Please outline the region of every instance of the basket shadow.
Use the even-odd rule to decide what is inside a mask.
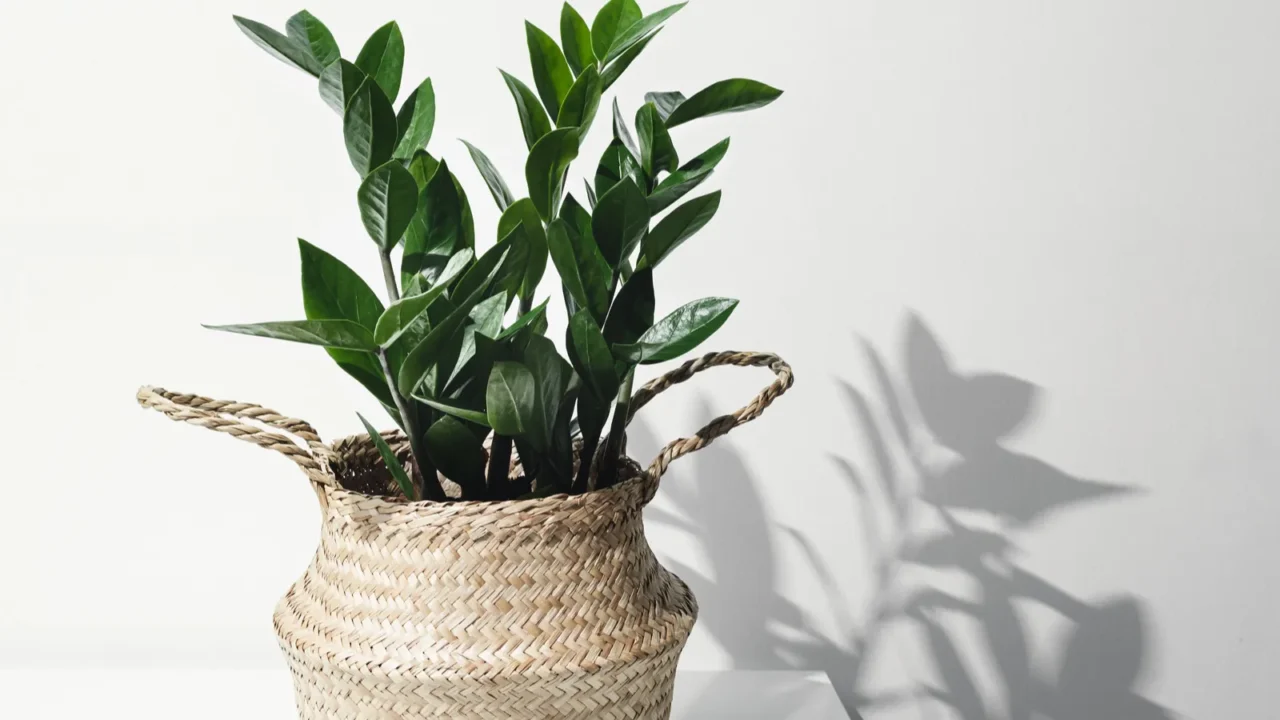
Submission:
[[[1024,380],[997,373],[959,372],[924,321],[914,314],[907,317],[896,375],[871,344],[862,345],[875,387],[873,396],[841,380],[836,387],[853,420],[855,442],[866,443],[867,470],[840,453],[829,456],[838,476],[856,500],[847,517],[869,559],[869,606],[852,608],[839,591],[829,559],[809,543],[802,529],[783,527],[771,521],[759,482],[731,440],[722,440],[695,455],[687,471],[697,482],[664,482],[667,507],[648,510],[647,521],[685,531],[708,567],[707,573],[664,559],[692,588],[704,610],[698,623],[728,655],[735,669],[825,671],[852,717],[926,717],[968,720],[1162,720],[1175,716],[1139,693],[1151,631],[1145,602],[1127,592],[1096,599],[1081,598],[1018,564],[1017,542],[1056,514],[1135,496],[1135,488],[1077,477],[1042,460],[1006,448],[1003,442],[1032,421],[1042,390]],[[780,591],[780,543],[792,543],[825,591],[801,608]],[[1034,644],[1028,614],[1048,609],[1066,629],[1047,646]],[[914,674],[885,689],[871,678],[896,656],[911,656]],[[848,632],[832,637],[814,629],[813,618],[828,611]],[[639,420],[630,431],[640,446],[654,444],[652,431]],[[785,689],[776,700],[780,709],[789,702]],[[696,412],[711,416],[703,401]]]

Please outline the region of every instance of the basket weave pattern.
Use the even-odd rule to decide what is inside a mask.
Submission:
[[[286,454],[311,478],[324,511],[320,545],[311,565],[275,608],[275,630],[292,672],[301,720],[388,720],[404,718],[455,718],[461,720],[664,720],[669,717],[675,668],[698,611],[688,587],[658,563],[645,539],[641,512],[669,463],[754,418],[791,384],[790,368],[774,355],[720,352],[693,361],[644,387],[634,401],[637,408],[668,387],[714,365],[766,365],[779,378],[746,408],[715,420],[693,437],[668,444],[647,471],[628,461],[621,470],[626,479],[609,489],[578,495],[503,502],[410,502],[343,489],[336,478],[388,476],[368,437],[349,438],[329,447],[308,424],[261,407],[143,388],[138,401],[177,420],[223,432]]]

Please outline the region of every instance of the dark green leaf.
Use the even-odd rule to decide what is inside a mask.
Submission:
[[[634,139],[631,134],[624,117],[623,117],[617,97],[615,96],[612,107],[613,115],[612,130],[614,139],[621,142],[629,152],[633,158],[639,158],[640,151]]]
[[[349,156],[353,166],[363,179],[369,172],[391,159],[397,136],[397,121],[394,110],[386,96],[376,83],[366,80],[351,98],[344,114],[344,135]]]
[[[340,50],[334,37],[324,24],[304,9],[287,20],[286,29],[287,36],[311,56],[321,68],[325,68],[340,58]]]
[[[756,81],[747,79],[733,79],[718,82],[697,93],[682,103],[672,113],[665,123],[669,129],[698,118],[724,113],[750,110],[768,105],[782,95],[782,91]]]
[[[643,13],[635,0],[609,0],[596,15],[591,28],[592,44],[595,57],[605,58],[616,39],[630,27],[643,18]]]
[[[532,300],[536,289],[544,274],[547,262],[547,241],[545,229],[537,211],[530,199],[522,198],[509,206],[499,220],[498,233],[500,237],[505,237],[522,223],[528,242],[528,258],[525,275],[520,291],[520,296],[526,300]]]
[[[646,93],[645,100],[648,103],[653,103],[657,109],[660,117],[664,123],[675,109],[687,99],[681,92],[671,91],[673,92],[654,92]]]
[[[501,294],[497,294],[479,303],[470,314],[471,320],[475,323],[474,328],[475,332],[482,334],[490,338],[496,338],[502,330],[503,320],[509,307],[509,300]]]
[[[585,191],[590,206],[593,210],[597,202],[597,196],[590,182],[584,179]]]
[[[615,299],[603,329],[603,335],[610,346],[635,343],[653,325],[655,305],[654,292],[651,269],[640,269],[635,271],[630,280],[625,283]]]
[[[418,196],[418,187],[414,178],[400,162],[393,160],[382,165],[372,171],[361,184],[357,196],[363,223],[371,238],[384,252],[388,252],[397,245],[417,210]]]
[[[527,328],[533,328],[542,327],[545,332],[546,313],[548,301],[544,300],[541,304],[519,317],[516,321],[506,328],[497,336],[496,340],[505,340],[515,336]]]
[[[625,257],[627,248],[636,246],[647,230],[650,218],[646,197],[634,181],[629,178],[619,183],[601,196],[592,218],[592,234],[603,256],[612,268],[617,268]]]
[[[602,71],[602,82],[604,90],[608,90],[621,76],[644,50],[651,41],[661,32],[660,28],[632,45]]]
[[[531,23],[525,22],[527,41],[536,88],[549,116],[553,118],[559,115],[561,105],[573,83],[573,75],[567,63],[565,56],[553,38]]]
[[[560,277],[565,290],[580,307],[585,308],[589,306],[586,291],[579,272],[572,242],[569,237],[570,229],[563,219],[557,218],[547,229],[547,238],[550,255]]]
[[[309,48],[303,46],[293,39],[261,23],[238,16],[233,16],[234,21],[247,36],[263,49],[279,60],[318,77],[323,67],[312,55]]]
[[[426,188],[429,180],[433,177],[439,166],[439,162],[424,150],[419,150],[414,153],[412,160],[407,164],[407,168],[413,176],[418,186],[420,191]]]
[[[684,7],[688,3],[680,3],[663,9],[642,18],[624,29],[620,29],[609,50],[603,57],[603,63],[608,64],[651,32],[655,30],[664,22]]]
[[[417,318],[439,297],[446,291],[451,281],[462,273],[470,264],[474,257],[474,251],[465,248],[451,257],[434,286],[424,292],[406,297],[390,306],[379,319],[374,332],[375,340],[379,345],[385,348],[395,343]]]
[[[727,138],[681,166],[678,170],[662,180],[649,195],[648,201],[651,213],[656,214],[662,211],[694,189],[709,177],[713,170],[725,155],[731,142]]]
[[[348,61],[341,59],[330,64],[320,73],[319,91],[323,100],[340,115],[344,115],[347,106],[354,95],[367,78],[364,72]]]
[[[492,196],[501,211],[505,211],[514,201],[514,197],[498,170],[486,154],[465,140],[462,140],[490,191]]]
[[[721,191],[715,192],[692,199],[678,207],[660,221],[643,240],[643,250],[639,267],[655,267],[681,244],[707,224],[714,216],[720,204]]]
[[[611,400],[618,390],[619,379],[615,369],[614,359],[610,353],[608,344],[599,326],[585,307],[570,318],[567,347],[572,364],[596,398],[604,402]]]
[[[467,409],[424,398],[420,401],[433,408],[452,416],[474,423],[488,427],[488,417],[484,412],[475,410]]]
[[[579,132],[577,128],[561,128],[552,131],[537,142],[530,152],[526,165],[526,178],[531,198],[539,214],[546,222],[555,218],[563,192],[565,176],[570,164],[577,156],[579,148]]]
[[[500,71],[515,101],[520,119],[527,147],[531,149],[546,135],[551,132],[551,122],[546,112],[539,103],[537,97],[530,88],[517,78],[501,70]]]
[[[525,276],[529,250],[528,233],[522,225],[515,228],[479,258],[475,264],[458,282],[452,297],[465,297],[477,292],[481,292],[478,302],[499,293],[504,293],[509,300],[517,294]]]
[[[586,294],[588,305],[598,323],[603,323],[607,314],[613,291],[612,270],[593,237],[591,226],[593,218],[570,195],[566,201],[561,215],[568,221],[569,237],[573,247],[573,254],[577,261],[578,269]]]
[[[660,171],[673,172],[678,166],[679,162],[676,149],[654,103],[647,103],[637,112],[636,129],[640,145],[640,156],[641,166],[649,178],[656,178]]]
[[[455,418],[446,416],[434,423],[426,432],[426,442],[427,450],[437,468],[449,479],[459,484],[464,490],[464,495],[474,497],[482,494],[485,487],[485,472],[487,461],[487,454],[480,439],[469,429]]]
[[[509,361],[501,361],[495,363],[488,382],[486,394],[486,413],[495,433],[513,437],[525,435],[536,424],[536,382],[530,370],[521,363]]]
[[[588,309],[598,322],[602,321],[608,309],[611,270],[588,233],[584,239],[579,228],[573,227],[563,219],[557,219],[548,230],[548,244],[551,255],[564,286],[579,308]]]
[[[597,167],[595,178],[595,192],[598,197],[602,197],[615,187],[624,179],[630,179],[638,185],[643,181],[639,162],[625,146],[623,141],[615,139],[606,148]],[[599,204],[598,198],[595,205]]]
[[[398,130],[401,137],[393,154],[396,159],[406,160],[413,158],[417,151],[425,149],[432,137],[436,115],[436,100],[432,80],[427,77],[405,100],[397,116]]]
[[[562,399],[569,386],[573,373],[571,366],[558,353],[553,342],[545,337],[536,336],[531,338],[524,350],[524,364],[534,376],[537,394],[533,425],[525,435],[537,450],[544,451],[550,447],[552,431],[555,425]]]
[[[417,214],[405,235],[404,255],[402,259],[402,274],[409,277],[426,272],[433,281],[435,276],[453,254],[467,245],[461,238],[464,228],[461,202],[454,179],[445,161],[441,161],[419,196]]]
[[[394,453],[378,431],[362,416],[358,414],[359,418],[364,426],[369,436],[377,448],[388,470],[396,480],[406,498],[412,501],[419,500],[417,491],[412,480],[406,472]]]
[[[398,94],[401,83],[405,49],[402,35],[397,23],[393,21],[381,27],[370,36],[357,57],[355,64],[378,83],[384,92],[389,101],[394,102]]]
[[[617,357],[629,363],[651,364],[674,359],[694,349],[723,325],[738,304],[737,300],[721,298],[705,298],[685,305],[656,323],[633,344],[614,345],[613,350]]]
[[[458,294],[459,302],[446,317],[433,324],[429,333],[406,356],[398,372],[397,385],[402,395],[414,395],[417,388],[440,361],[446,347],[460,338],[463,327],[468,321],[471,310],[485,297],[484,293],[492,277],[491,273],[479,287],[467,295]],[[490,271],[496,273],[500,264]]]
[[[332,348],[372,352],[377,349],[372,332],[358,323],[347,320],[304,320],[247,324],[223,325],[203,325],[208,329],[253,336],[283,340]]]
[[[580,127],[584,135],[591,124],[598,109],[602,90],[598,71],[594,65],[587,68],[576,80],[564,98],[557,119],[557,126],[561,128],[568,127]]]
[[[591,32],[584,19],[567,1],[562,8],[560,24],[561,40],[567,61],[575,76],[580,75],[586,67],[596,67],[596,60],[592,46]]]

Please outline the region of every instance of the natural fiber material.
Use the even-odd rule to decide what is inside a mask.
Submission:
[[[668,444],[646,472],[628,460],[618,485],[588,494],[506,502],[415,502],[354,492],[349,486],[386,487],[388,473],[367,437],[352,437],[327,447],[308,424],[257,406],[143,388],[138,401],[177,420],[226,433],[286,454],[311,478],[324,509],[320,547],[309,568],[278,605],[274,618],[277,635],[293,672],[299,716],[304,720],[431,718],[494,720],[570,718],[585,720],[661,720],[669,716],[675,667],[698,611],[688,586],[658,564],[645,540],[641,513],[668,464],[755,417],[791,385],[790,368],[774,355],[723,353],[701,357],[649,384],[635,396],[635,408],[703,369],[719,365],[770,366],[778,379],[746,408],[713,421],[695,436]],[[247,421],[289,433],[300,442]],[[402,445],[403,435],[387,434]]]

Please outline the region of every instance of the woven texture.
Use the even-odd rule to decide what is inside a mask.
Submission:
[[[586,494],[504,502],[409,502],[348,489],[387,487],[389,474],[368,437],[353,437],[326,446],[309,424],[260,407],[143,387],[138,402],[182,422],[212,429],[280,452],[295,462],[313,483],[324,510],[320,546],[310,566],[279,603],[273,616],[276,634],[293,673],[299,717],[305,720],[452,718],[463,720],[661,720],[669,717],[676,664],[697,615],[697,605],[687,586],[657,562],[645,539],[641,510],[653,496],[666,465],[755,417],[792,384],[790,368],[774,355],[722,352],[698,358],[647,385],[636,395],[635,406],[702,370],[719,365],[768,366],[778,378],[746,408],[714,420],[692,437],[671,442],[644,472],[633,461],[624,462],[619,485]],[[404,453],[402,434],[384,434]]]

